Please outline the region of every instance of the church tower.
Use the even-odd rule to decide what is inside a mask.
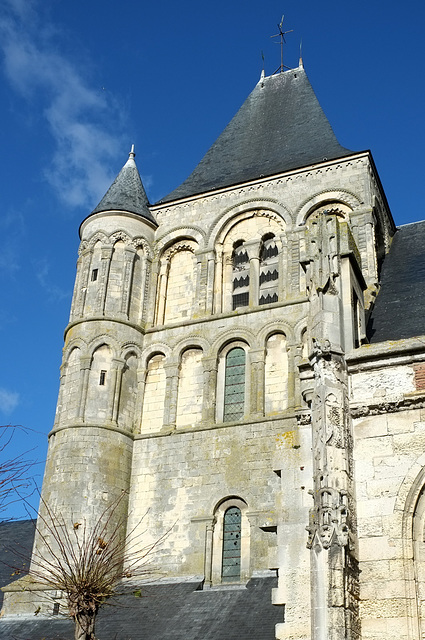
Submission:
[[[265,617],[260,593],[276,606],[270,639],[356,640],[360,638],[358,540],[354,481],[353,438],[347,356],[366,342],[366,313],[377,292],[380,266],[395,229],[370,151],[354,152],[340,146],[301,66],[260,80],[244,104],[186,181],[155,205],[148,202],[132,153],[107,194],[80,227],[81,242],[70,320],[66,332],[57,414],[50,441],[42,496],[46,504],[77,522],[92,522],[125,490],[129,501],[120,502],[119,519],[127,514],[127,532],[142,533],[144,547],[170,532],[155,554],[154,562],[171,584],[192,586],[207,612],[217,593],[226,592],[242,608],[245,594],[257,588],[258,610],[249,609],[251,638],[256,638]],[[232,620],[223,614],[222,624],[231,629]],[[185,637],[198,638],[195,627]]]

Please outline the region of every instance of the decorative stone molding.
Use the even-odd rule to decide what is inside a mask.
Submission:
[[[362,405],[354,404],[350,406],[350,411],[352,418],[358,418],[389,413],[394,413],[400,411],[406,411],[412,409],[421,409],[425,408],[425,394],[421,393],[420,394],[404,395],[403,398],[391,401],[374,402],[367,405]]]
[[[324,549],[329,549],[333,541],[336,540],[340,546],[347,546],[349,539],[349,528],[348,524],[349,516],[349,512],[347,504],[347,492],[343,490],[339,491],[329,486],[324,486],[317,492],[318,494],[315,500],[316,504],[314,508],[309,511],[309,524],[306,528],[308,533],[307,548],[311,549],[314,543],[315,536],[317,535]],[[309,491],[310,495],[314,495],[314,491]]]

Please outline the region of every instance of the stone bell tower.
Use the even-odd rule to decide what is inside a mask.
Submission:
[[[160,585],[151,585],[149,637],[162,640],[178,631],[184,640],[199,640],[199,619],[220,638],[260,637],[271,640],[376,640],[389,635],[362,635],[362,599],[369,600],[363,618],[369,620],[376,597],[363,579],[370,563],[398,552],[400,545],[368,544],[388,521],[369,523],[367,499],[370,491],[388,492],[391,488],[377,480],[368,439],[380,428],[378,473],[388,473],[394,462],[386,459],[393,435],[386,432],[387,418],[362,424],[363,416],[380,411],[375,398],[387,393],[382,384],[412,390],[413,369],[408,371],[411,345],[396,345],[401,359],[386,383],[379,367],[387,366],[394,345],[381,349],[368,346],[365,320],[378,291],[382,259],[389,251],[395,228],[370,151],[354,152],[340,145],[317,99],[300,62],[300,67],[262,78],[186,181],[156,204],[149,204],[134,159],[134,150],[105,197],[80,226],[81,241],[70,321],[66,329],[57,416],[51,433],[42,498],[71,521],[92,523],[125,491],[116,516],[143,545],[152,545],[170,531],[156,551],[154,561],[164,577]],[[154,612],[168,583],[167,602],[174,613],[170,625]],[[379,509],[401,538],[399,513],[391,519],[389,499]],[[373,404],[356,409],[363,395]],[[380,592],[386,601],[390,576]],[[5,612],[14,612],[10,599],[6,601]],[[405,401],[418,402],[416,394]]]

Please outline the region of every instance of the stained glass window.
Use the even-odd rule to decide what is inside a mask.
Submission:
[[[236,582],[240,580],[241,552],[241,512],[239,508],[235,507],[231,507],[224,513],[223,528],[223,543],[222,566],[222,582]]]
[[[224,401],[224,410],[223,421],[234,421],[242,418],[244,414],[245,392],[245,352],[243,348],[239,347],[235,347],[229,351],[226,357],[225,376]]]

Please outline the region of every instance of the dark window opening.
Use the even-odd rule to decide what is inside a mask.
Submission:
[[[272,293],[274,294],[261,295],[259,302],[260,305],[270,304],[273,303],[278,302],[278,297],[277,293]]]
[[[273,281],[278,279],[278,272],[275,268],[273,271],[269,270],[261,272],[260,277],[260,287],[264,282],[268,282]]]
[[[59,614],[60,604],[57,602],[56,601],[53,605],[53,615],[57,615]]]
[[[105,386],[106,370],[101,370],[100,372],[99,385],[103,386],[104,384]]]
[[[91,281],[96,281],[98,277],[98,269],[93,269],[91,275]]]
[[[246,277],[241,276],[238,278],[236,277],[233,281],[233,287],[234,291],[237,288],[248,287],[249,285],[249,275],[244,276]]]
[[[249,292],[243,292],[245,293],[237,294],[233,295],[233,310],[234,310],[239,307],[244,307],[248,306],[249,302]]]

